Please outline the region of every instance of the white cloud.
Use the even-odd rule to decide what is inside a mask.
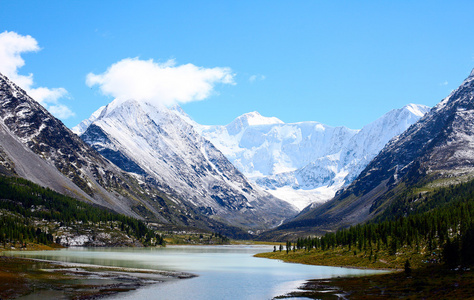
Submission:
[[[59,99],[67,96],[67,91],[63,88],[55,88],[51,89],[42,87],[38,87],[40,88],[30,89],[28,92],[31,97],[36,100],[48,109],[48,111],[58,118],[62,119],[66,119],[75,115],[66,105],[59,103]]]
[[[75,115],[68,107],[62,104],[52,104],[54,105],[49,105],[48,109],[50,113],[57,117],[58,118],[62,119],[66,119]]]
[[[443,81],[445,82],[440,83],[440,86],[447,86],[448,85],[448,81]]]
[[[40,103],[54,115],[59,118],[65,119],[75,114],[66,106],[59,103],[59,99],[67,96],[67,91],[63,88],[55,88],[51,89],[44,87],[33,88],[34,83],[33,78],[33,74],[20,75],[17,70],[26,64],[21,56],[22,53],[29,52],[36,52],[40,50],[37,41],[29,35],[25,36],[19,35],[18,33],[6,31],[0,34],[0,72],[6,76],[22,88],[34,99]]]
[[[32,73],[27,76],[21,75],[18,74],[18,68],[22,67],[25,63],[20,54],[24,52],[36,52],[40,50],[36,40],[30,36],[22,36],[14,32],[4,31],[6,32],[0,33],[0,70],[4,75],[8,77],[17,84],[24,88],[29,87],[33,84],[33,77]]]
[[[266,77],[263,75],[253,75],[249,77],[249,81],[252,83],[258,80],[261,81],[261,80],[265,80]]]
[[[112,65],[104,73],[97,75],[90,72],[86,78],[86,84],[91,87],[97,84],[104,95],[109,95],[117,99],[122,100],[134,99],[138,101],[146,101],[153,104],[164,105],[168,106],[176,104],[202,100],[208,98],[214,91],[215,84],[235,84],[234,77],[230,68],[224,68],[220,67],[210,68],[199,67],[192,64],[176,65],[175,60],[169,60],[164,63],[159,63],[152,60],[141,60],[138,58],[126,58]]]
[[[67,91],[63,88],[55,88],[51,89],[43,87],[39,87],[39,88],[32,89],[31,88],[29,92],[30,96],[41,103],[51,103],[56,104],[60,98],[61,98],[67,95]]]

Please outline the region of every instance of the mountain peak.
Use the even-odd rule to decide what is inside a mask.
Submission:
[[[242,131],[242,129],[252,126],[266,125],[281,124],[285,123],[279,119],[275,117],[265,117],[256,111],[254,111],[242,115],[238,117],[232,122],[226,126],[228,131],[231,135],[235,135]]]
[[[473,68],[469,76],[470,77],[474,77],[474,68]]]
[[[237,120],[241,120],[246,122],[248,126],[268,125],[269,124],[283,124],[283,121],[275,117],[266,117],[262,116],[259,112],[255,111],[244,114],[236,119]]]
[[[106,106],[102,106],[91,115],[92,116],[85,120],[84,120],[70,130],[79,136],[83,134],[92,123],[98,119],[106,108]]]
[[[415,115],[421,117],[425,115],[430,109],[430,107],[425,105],[415,104],[410,103],[402,108],[403,109],[405,109],[409,111]]]

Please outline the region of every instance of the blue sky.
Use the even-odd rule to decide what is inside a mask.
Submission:
[[[344,125],[356,129],[374,120],[390,110],[412,102],[433,106],[458,86],[474,67],[474,1],[166,1],[0,1],[0,32],[13,32],[23,37],[28,35],[37,42],[37,49],[21,52],[25,64],[16,68],[19,75],[33,74],[29,87],[33,92],[45,86],[58,96],[45,105],[49,108],[65,107],[70,111],[61,118],[68,127],[74,126],[101,106],[110,103],[123,81],[110,85],[107,93],[105,85],[116,77],[106,70],[127,60],[152,63],[154,71],[146,74],[157,74],[166,67],[177,70],[173,83],[191,89],[186,79],[193,80],[207,72],[215,72],[204,80],[211,85],[203,93],[190,90],[185,101],[177,101],[190,116],[201,124],[227,124],[243,113],[257,111],[266,116],[275,116],[286,122],[317,121],[334,126]],[[96,79],[86,84],[88,73]],[[185,73],[189,68],[196,76]]]

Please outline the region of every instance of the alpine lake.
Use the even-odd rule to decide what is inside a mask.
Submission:
[[[335,267],[319,266],[285,263],[281,261],[254,257],[257,253],[273,251],[273,246],[259,245],[227,245],[225,246],[169,246],[161,248],[70,248],[53,251],[23,251],[7,252],[11,256],[58,262],[74,272],[80,272],[89,267],[102,268],[108,274],[116,274],[115,270],[121,270],[120,276],[112,277],[117,282],[127,279],[127,271],[148,270],[140,278],[142,284],[105,296],[105,299],[197,299],[272,299],[296,290],[308,280],[315,279],[376,274],[385,271]],[[17,299],[47,299],[57,298],[69,299],[62,291],[40,290]],[[89,281],[88,285],[99,284],[105,277],[97,275],[102,272],[89,272],[83,281]]]

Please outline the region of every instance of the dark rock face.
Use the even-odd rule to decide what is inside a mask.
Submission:
[[[391,140],[378,155],[371,162],[350,186],[338,193],[335,198],[322,206],[304,211],[291,222],[284,225],[283,229],[313,226],[322,229],[334,229],[359,223],[371,219],[383,211],[385,204],[389,203],[397,188],[409,187],[436,179],[457,178],[474,173],[474,71],[461,85],[458,89],[442,101],[421,119],[410,127],[401,135]]]
[[[474,77],[468,77],[458,89],[436,106],[427,114],[404,133],[397,138],[392,140],[368,166],[351,187],[342,194],[352,191],[357,194],[375,188],[382,180],[389,180],[390,184],[395,185],[403,180],[416,182],[418,177],[451,171],[455,173],[463,172],[474,168],[474,160],[472,159],[474,152],[473,140],[474,136],[473,122],[474,118]]]
[[[22,90],[12,83],[6,77],[0,76],[0,117],[8,131],[15,136],[34,153],[46,160],[72,181],[91,197],[101,192],[91,187],[91,181],[101,186],[114,183],[118,184],[120,180],[114,172],[113,167],[108,166],[108,162],[95,151],[91,151],[90,147],[83,143],[81,139],[67,129],[62,122],[55,118],[40,105],[32,99]]]
[[[123,170],[129,172],[135,173],[141,175],[146,175],[146,172],[135,163],[119,151],[104,147],[94,147],[101,155],[109,160]],[[101,141],[102,144],[106,145],[112,143],[105,134],[100,127],[91,124],[82,138],[85,142],[89,144],[95,141]]]

